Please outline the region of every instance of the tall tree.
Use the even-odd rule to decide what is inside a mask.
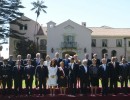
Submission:
[[[48,13],[45,11],[45,7],[46,8],[48,7],[44,5],[44,1],[40,0],[42,1],[38,0],[36,1],[38,2],[33,1],[35,2],[32,2],[33,8],[30,10],[35,10],[36,15],[37,13],[36,22],[42,10],[44,13]]]
[[[24,13],[22,13],[18,10],[25,7],[23,5],[22,7],[20,0],[0,0],[0,40],[5,39],[7,39],[5,38],[10,36],[9,32],[10,33],[9,23],[16,19],[21,17],[23,14]],[[13,30],[10,31],[13,32]],[[19,23],[14,23],[17,24]]]
[[[18,54],[22,55],[23,59],[24,57],[25,59],[27,54],[31,54],[32,56],[32,58],[34,58],[36,53],[35,51],[36,47],[35,43],[32,41],[28,39],[23,39],[19,40],[16,44],[15,51],[16,49],[15,55],[19,55]]]
[[[47,6],[44,5],[44,1],[43,0],[40,1],[40,0],[37,0],[36,2],[34,1],[34,2],[32,2],[33,8],[31,9],[32,11],[35,10],[35,13],[36,13],[37,17],[36,17],[35,33],[37,33],[38,32],[38,24],[37,24],[37,21],[39,16],[42,10],[42,12],[47,13],[45,10],[45,8],[47,8]],[[37,43],[37,47],[38,47],[38,43]],[[37,51],[38,51],[38,48],[37,48]],[[37,41],[38,42],[38,41]]]

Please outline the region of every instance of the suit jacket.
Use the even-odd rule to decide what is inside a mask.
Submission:
[[[39,80],[44,79],[48,77],[48,70],[47,66],[42,65],[42,68],[41,65],[38,65],[35,72],[36,72],[37,78],[39,78]]]
[[[86,73],[85,69],[83,65],[80,65],[79,74],[80,80],[89,80],[89,66],[87,66],[87,71]]]
[[[38,63],[36,58],[34,58],[32,65],[36,68],[39,64],[40,66],[40,58]]]
[[[109,69],[109,67],[106,63],[106,69],[104,69],[103,65],[100,65],[99,68],[99,77],[103,79],[105,79],[109,78],[109,72],[110,74]]]
[[[1,73],[2,71],[1,75],[3,80],[3,78],[12,78],[12,73],[11,66],[7,64],[8,65],[4,65],[0,66],[2,67]]]
[[[30,68],[28,64],[27,67],[26,65],[24,70],[25,74],[25,79],[28,79],[28,76],[30,76],[30,79],[33,80],[33,76],[35,72],[35,69],[33,65],[30,66]]]
[[[127,63],[123,64],[120,64],[119,67],[119,77],[120,75],[123,79],[127,79],[127,78],[129,74],[129,68]]]
[[[119,75],[119,62],[115,62],[115,68],[114,65],[113,66],[112,62],[109,62],[108,64],[109,68],[109,73],[110,71],[109,75],[111,79],[112,78],[118,79]]]
[[[24,66],[24,62],[22,58],[21,61],[20,61],[22,66]],[[18,60],[13,61],[15,62],[16,65],[16,61]]]
[[[55,57],[56,63],[56,64],[59,68],[60,66],[60,62],[63,60],[60,58],[56,59]]]
[[[70,68],[69,67],[70,60],[68,59],[63,59],[64,64],[66,68]]]
[[[23,62],[24,66],[27,66],[27,60],[29,59],[24,59]],[[33,66],[33,60],[31,58],[31,63]]]
[[[20,69],[19,70],[18,65],[16,65],[15,67],[14,65],[13,72],[13,76],[14,80],[17,80],[25,78],[24,77],[24,67],[20,65]]]
[[[3,62],[0,61],[0,80],[2,80],[2,68]]]
[[[92,63],[92,61],[88,59],[88,61],[87,65],[90,66]]]
[[[77,80],[76,79],[78,75],[78,71],[79,67],[78,64],[74,63],[73,66],[73,70],[71,67],[71,63],[69,63],[69,78],[73,80]]]

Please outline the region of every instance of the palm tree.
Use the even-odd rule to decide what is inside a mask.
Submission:
[[[44,1],[40,0],[42,1],[37,0],[37,2],[32,2],[33,8],[30,10],[35,10],[36,15],[37,13],[36,23],[41,11],[44,11],[42,12],[47,13],[44,9],[48,7],[44,5]]]
[[[35,12],[37,15],[36,19],[35,32],[36,30],[37,29],[38,32],[38,29],[37,28],[38,28],[37,20],[42,10],[44,13],[47,13],[44,9],[48,7],[44,5],[44,1],[40,0],[42,1],[38,0],[37,1],[36,3],[35,1],[31,3],[33,6],[34,7],[30,10],[35,10]],[[35,40],[35,35],[34,37],[34,42]],[[36,25],[37,27],[36,29]],[[38,40],[36,41],[38,42]],[[38,44],[39,43],[37,43],[37,44]],[[38,48],[38,45],[37,46]],[[37,49],[37,51],[38,51],[38,50]]]

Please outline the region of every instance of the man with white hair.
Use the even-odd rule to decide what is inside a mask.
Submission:
[[[89,60],[84,59],[82,62],[82,65],[80,65],[80,70],[79,68],[80,75],[79,73],[80,79],[81,93],[81,95],[84,94],[88,93],[87,92],[87,88],[89,85],[89,66],[87,65],[88,61]]]
[[[39,64],[40,66],[40,59],[41,61],[40,53],[36,53],[36,58],[34,58],[33,65],[35,68],[36,69]],[[35,83],[37,89],[38,87],[38,78],[36,74],[35,76]]]

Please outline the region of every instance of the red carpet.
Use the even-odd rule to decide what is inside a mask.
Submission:
[[[62,96],[58,95],[54,96],[49,96],[49,95],[41,97],[39,97],[36,95],[30,96],[28,97],[24,95],[20,97],[13,97],[13,96],[10,98],[7,97],[9,96],[0,96],[0,100],[53,100],[51,99],[56,100],[130,100],[130,95],[126,96],[122,95],[124,94],[119,94],[116,96],[109,95],[107,96],[101,96],[99,95],[95,97],[91,97],[90,95],[84,96],[79,96],[77,95],[76,97]]]
[[[90,91],[88,95],[80,96],[78,93],[75,97],[65,96],[59,95],[59,89],[56,89],[56,95],[54,96],[47,95],[45,96],[41,96],[43,97],[38,96],[38,90],[34,89],[33,90],[33,95],[31,96],[26,96],[25,88],[23,91],[23,95],[16,97],[15,98],[12,94],[9,98],[9,96],[2,96],[1,93],[1,89],[0,92],[0,100],[53,100],[51,99],[56,100],[130,100],[130,87],[129,90],[129,95],[127,95],[127,96],[121,93],[120,92],[120,88],[118,88],[119,93],[117,94],[119,95],[113,96],[115,95],[110,95],[110,94],[107,96],[103,96],[100,94],[98,94],[98,95],[94,97],[90,96]],[[100,93],[101,89],[100,87],[98,90],[98,93]],[[48,95],[49,94],[49,90],[47,90]],[[79,89],[77,92],[79,93]]]

